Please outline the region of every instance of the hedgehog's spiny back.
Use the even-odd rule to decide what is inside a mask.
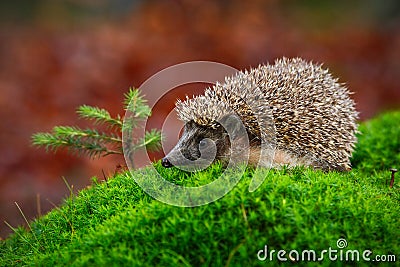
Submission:
[[[332,77],[327,70],[322,69],[321,66],[306,62],[300,59],[287,60],[283,59],[272,65],[263,67],[268,74],[264,84],[266,98],[270,100],[274,107],[274,115],[277,137],[281,146],[301,156],[308,154],[317,158],[322,165],[328,164],[327,168],[340,169],[350,169],[350,158],[356,140],[355,135],[357,127],[356,123],[357,115],[354,102],[349,96],[349,92],[343,85],[338,83],[338,79]]]
[[[178,113],[183,122],[192,120],[201,125],[216,126],[212,122],[224,117],[231,108],[241,117],[246,128],[255,135],[270,141],[275,133],[277,149],[286,151],[297,157],[306,157],[314,163],[314,167],[343,170],[351,168],[349,159],[356,140],[355,135],[357,114],[354,103],[349,96],[348,90],[319,65],[307,62],[301,59],[283,59],[276,61],[274,65],[262,65],[249,71],[239,72],[235,76],[227,78],[224,84],[218,84],[206,90],[204,95],[177,104]],[[260,125],[267,126],[264,130]],[[258,125],[257,120],[263,122]]]

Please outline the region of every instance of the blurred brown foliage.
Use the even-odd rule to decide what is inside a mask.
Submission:
[[[83,103],[110,109],[114,114],[122,112],[121,100],[130,85],[138,86],[154,73],[173,64],[195,60],[207,60],[220,62],[242,69],[284,56],[289,57],[300,56],[313,61],[322,62],[352,90],[363,120],[386,108],[398,108],[400,104],[399,78],[400,74],[400,35],[399,4],[395,1],[338,1],[328,4],[324,1],[264,1],[133,1],[135,5],[128,5],[126,0],[114,1],[118,6],[114,9],[113,1],[22,1],[30,7],[24,9],[24,16],[10,17],[2,21],[0,32],[0,151],[0,221],[6,220],[14,226],[24,222],[13,202],[18,202],[27,217],[32,218],[49,210],[65,196],[68,190],[60,177],[65,176],[67,181],[78,189],[88,184],[90,175],[102,176],[101,169],[109,173],[113,172],[118,163],[123,163],[123,158],[107,158],[92,162],[84,158],[77,158],[62,152],[55,155],[30,147],[30,137],[33,132],[48,131],[55,125],[71,125],[80,124],[75,117],[75,108]],[[154,117],[169,112],[176,98],[172,96],[154,112]],[[1,222],[0,236],[4,236],[11,231]],[[10,11],[17,12],[18,8],[9,6]],[[40,211],[36,200],[40,194]],[[190,88],[191,93],[202,88]],[[6,14],[7,10],[3,8],[1,13]]]

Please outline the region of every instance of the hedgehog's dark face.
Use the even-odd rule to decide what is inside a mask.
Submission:
[[[167,168],[172,166],[189,167],[200,168],[205,167],[217,160],[221,160],[229,153],[230,147],[229,135],[222,126],[213,129],[209,127],[199,125],[192,121],[185,124],[184,130],[176,146],[169,152],[167,156],[162,159],[162,165]]]
[[[193,121],[186,123],[181,137],[175,147],[169,152],[167,156],[162,159],[162,165],[167,168],[174,166],[176,166],[188,168],[201,169],[208,166],[212,163],[218,160],[225,162],[229,161],[232,149],[231,146],[233,138],[237,140],[244,137],[247,141],[247,133],[243,125],[240,120],[228,118],[223,121],[224,126],[220,125],[214,129],[214,128],[199,125]]]

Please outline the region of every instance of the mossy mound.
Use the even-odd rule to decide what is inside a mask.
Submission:
[[[247,170],[236,187],[222,198],[208,205],[190,208],[177,207],[164,204],[148,196],[127,173],[121,173],[103,182],[93,179],[92,186],[67,199],[61,207],[30,223],[30,229],[18,228],[14,234],[0,243],[0,266],[7,266],[155,266],[262,266],[268,263],[278,265],[278,251],[282,249],[287,252],[284,257],[290,262],[297,256],[292,250],[296,250],[301,260],[303,250],[314,250],[318,260],[323,250],[337,250],[338,260],[330,262],[328,252],[323,254],[324,261],[313,264],[344,265],[346,252],[355,250],[359,251],[360,260],[363,264],[362,253],[367,250],[373,251],[368,257],[372,260],[378,255],[386,255],[388,261],[394,254],[400,261],[400,225],[397,218],[400,213],[400,174],[393,188],[389,188],[387,183],[390,177],[388,169],[399,164],[400,128],[395,123],[400,121],[400,112],[386,113],[360,126],[359,144],[353,158],[354,169],[347,173],[325,173],[305,168],[286,169],[269,171],[263,184],[254,192],[247,191],[254,171]],[[190,186],[208,183],[223,172],[223,168],[217,164],[204,171],[195,173],[185,173],[175,169],[163,169],[158,163],[154,168],[147,168],[137,171],[133,174],[150,177],[159,172],[175,183]],[[266,245],[269,253],[274,249],[273,260],[259,261],[257,254],[262,257]],[[348,245],[340,250],[337,243],[338,239],[345,239]],[[304,266],[313,262],[299,261]]]
[[[361,169],[366,171],[381,170],[387,170],[395,167],[400,168],[400,111],[396,112],[390,112],[383,114],[360,125],[359,128],[360,133],[358,136],[358,142],[353,156],[352,163],[355,168]]]

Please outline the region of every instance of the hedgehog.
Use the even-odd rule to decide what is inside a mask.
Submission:
[[[185,101],[177,100],[176,107],[179,119],[184,122],[183,132],[176,146],[161,160],[162,166],[166,167],[191,165],[199,167],[206,166],[216,161],[220,161],[226,164],[235,157],[233,163],[247,162],[251,166],[259,166],[272,168],[306,166],[327,171],[351,171],[350,158],[356,142],[358,112],[355,108],[355,102],[350,98],[351,92],[321,64],[310,62],[300,58],[283,58],[277,60],[272,64],[263,64],[249,70],[241,71],[230,77],[226,77],[224,83],[218,83],[206,89],[204,94],[191,98],[187,96]]]

